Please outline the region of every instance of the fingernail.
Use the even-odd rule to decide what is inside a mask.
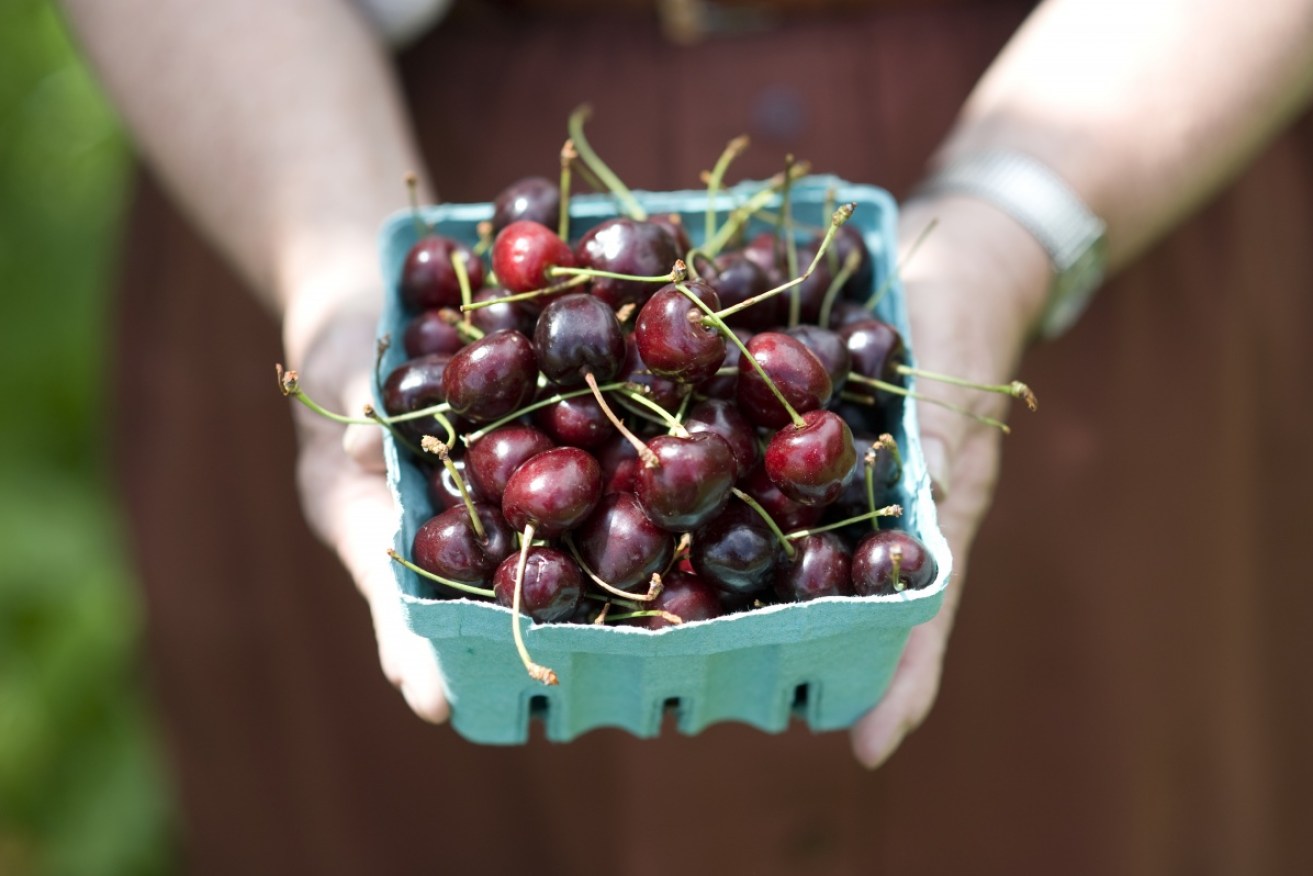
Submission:
[[[949,493],[949,470],[947,454],[944,443],[940,439],[934,438],[927,438],[922,441],[922,446],[927,468],[931,481],[932,496],[937,503],[945,500]]]

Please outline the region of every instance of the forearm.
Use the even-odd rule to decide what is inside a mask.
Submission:
[[[338,0],[224,0],[202,4],[144,0],[64,0],[70,20],[144,155],[210,240],[217,244],[275,313],[282,314],[301,296],[315,297],[322,312],[335,296],[378,282],[374,242],[380,219],[403,199],[403,173],[421,167],[385,47],[349,3]],[[303,333],[313,334],[316,317],[307,313]]]
[[[955,128],[934,161],[981,150],[999,148],[1025,150],[1057,170],[1106,223],[1110,268],[1125,265],[1228,181],[1308,101],[1313,88],[1313,2],[1309,0],[1267,0],[1258,4],[1217,0],[1049,0],[1041,5],[998,57],[966,103]],[[1033,276],[1036,249],[1021,254]]]

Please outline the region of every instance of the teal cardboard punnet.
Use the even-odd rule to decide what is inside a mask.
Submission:
[[[906,461],[899,497],[905,513],[898,525],[922,538],[938,561],[939,576],[929,588],[887,596],[822,598],[811,602],[776,605],[661,630],[519,621],[533,660],[556,671],[560,684],[548,688],[528,676],[513,645],[510,610],[470,599],[432,599],[418,575],[394,563],[399,597],[412,630],[431,641],[449,691],[454,729],[469,740],[493,744],[521,744],[528,738],[530,720],[542,718],[548,739],[565,742],[597,727],[619,727],[644,738],[659,734],[666,711],[675,710],[679,732],[693,735],[717,721],[741,721],[767,732],[782,732],[796,713],[816,732],[845,728],[876,704],[887,688],[911,629],[936,615],[952,570],[952,557],[938,526],[918,434],[915,406],[908,403],[894,435]],[[816,175],[795,183],[790,195],[797,224],[825,228],[827,194],[832,188],[839,203],[856,203],[851,223],[861,230],[873,258],[875,288],[894,270],[896,206],[884,190]],[[386,448],[388,477],[400,511],[394,548],[408,556],[415,532],[432,514],[423,476],[389,438]],[[379,335],[400,339],[408,318],[396,289],[402,263],[418,234],[409,211],[390,216],[381,232],[382,263],[387,289]],[[706,191],[635,193],[648,213],[678,213],[697,245],[708,205]],[[477,224],[492,217],[492,204],[442,204],[422,212],[438,233],[472,244],[477,240]],[[584,195],[571,198],[572,238],[619,211],[610,195]],[[909,337],[901,283],[895,276],[876,313]],[[721,219],[762,185],[747,182],[719,193],[715,203]],[[405,360],[398,342],[384,353],[384,373]],[[748,234],[769,226],[756,222]]]

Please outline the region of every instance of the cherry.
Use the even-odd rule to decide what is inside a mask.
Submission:
[[[736,465],[730,445],[715,432],[703,432],[684,437],[661,434],[646,444],[658,461],[657,465],[641,465],[636,476],[635,492],[645,511],[658,526],[674,532],[691,531],[718,514],[725,504],[736,477]]]
[[[925,545],[919,539],[903,530],[878,530],[865,537],[858,545],[852,556],[852,580],[855,591],[859,596],[887,595],[909,589],[922,589],[933,583],[938,573],[937,563]]]
[[[704,313],[672,282],[655,292],[639,312],[633,334],[642,359],[652,373],[681,383],[697,384],[713,376],[723,363],[726,353],[725,337],[716,328],[703,325]],[[714,289],[705,283],[693,281],[684,285],[713,310],[719,309],[719,299]]]
[[[890,324],[872,318],[842,326],[838,332],[844,339],[851,355],[853,371],[864,376],[894,383],[901,381],[896,367],[906,363],[906,351],[899,333]]]
[[[483,264],[468,247],[447,237],[431,234],[420,239],[408,252],[403,263],[399,286],[403,303],[413,311],[445,307],[458,307],[462,302],[459,282],[451,263],[453,254],[459,252],[465,257],[465,266],[472,286],[477,288],[483,282]]]
[[[716,375],[697,386],[697,392],[702,395],[730,400],[737,400],[738,373],[737,369],[742,353],[738,344],[731,342],[726,344],[726,357]],[[741,327],[730,329],[742,344],[746,344],[753,337],[753,333]]]
[[[666,410],[673,411],[677,410],[686,394],[688,388],[672,380],[657,376],[649,369],[639,350],[635,334],[631,333],[626,340],[626,357],[622,372],[621,379],[646,389],[648,398]]]
[[[480,584],[488,580],[501,562],[515,552],[514,535],[495,506],[476,502],[474,508],[484,529],[486,538],[480,538],[473,527],[470,516],[463,504],[450,508],[427,521],[417,531],[412,544],[412,556],[415,564],[430,572],[461,583]],[[435,583],[435,588],[449,595],[463,595]]]
[[[753,427],[732,402],[722,399],[711,398],[694,405],[687,413],[684,419],[684,426],[691,433],[714,431],[727,441],[733,453],[739,475],[745,474],[756,465],[759,454],[756,432]]]
[[[873,281],[873,262],[861,230],[852,225],[845,224],[838,229],[832,244],[835,255],[834,265],[839,266],[845,265],[851,253],[858,253],[857,267],[850,275],[842,287],[841,294],[855,301],[863,301],[871,294]],[[813,245],[819,245],[818,237]]]
[[[536,222],[520,220],[509,224],[498,233],[492,246],[492,264],[499,283],[509,292],[520,293],[546,288],[553,283],[547,272],[551,267],[574,267],[574,256],[568,245],[551,229]]]
[[[700,576],[722,591],[743,595],[754,594],[770,586],[780,552],[780,543],[756,512],[740,501],[732,501],[723,512],[695,533],[690,554],[691,564]]]
[[[638,221],[623,217],[606,220],[595,226],[582,237],[575,248],[576,263],[583,267],[615,273],[642,276],[654,276],[668,271],[684,250],[678,250],[671,234],[665,227],[650,221]],[[615,310],[629,302],[644,303],[655,288],[654,283],[595,276],[590,285],[590,292]]]
[[[872,311],[862,304],[853,301],[841,300],[834,303],[832,308],[828,327],[836,331],[848,325],[872,319]]]
[[[768,291],[773,286],[767,274],[758,263],[741,252],[720,254],[715,260],[714,275],[707,279],[707,283],[715,289],[723,306],[728,308]],[[749,308],[726,317],[726,323],[732,327],[741,327],[755,332],[769,330],[783,324],[787,318],[787,299],[777,295]]]
[[[810,411],[802,415],[805,427],[786,426],[776,433],[767,446],[763,463],[767,474],[786,496],[802,504],[825,505],[837,499],[856,459],[852,435],[846,423],[831,411]]]
[[[788,532],[811,527],[820,521],[824,513],[823,507],[798,503],[784,494],[769,478],[763,465],[758,465],[743,480],[741,486],[744,492],[751,496],[771,517],[783,531]]]
[[[901,477],[902,469],[896,454],[896,449],[890,446],[892,440],[886,436],[876,437],[869,434],[854,435],[854,450],[856,458],[853,468],[845,480],[843,490],[833,506],[836,511],[846,517],[867,511],[869,504],[866,487],[866,465],[865,458],[868,452],[874,451],[873,491],[875,500],[879,505],[887,492],[897,485]]]
[[[494,233],[499,232],[512,223],[518,221],[530,221],[554,229],[559,215],[561,193],[556,183],[540,176],[521,178],[504,189],[495,198],[492,225]]]
[[[684,572],[676,572],[665,577],[663,589],[651,605],[652,609],[672,614],[685,623],[716,618],[725,613],[715,589],[696,575]],[[642,622],[649,629],[661,629],[675,624],[658,615],[644,618]]]
[[[832,395],[832,383],[824,365],[801,341],[781,332],[764,332],[753,336],[747,344],[747,350],[775,384],[781,393],[799,414],[825,407]],[[778,400],[758,371],[743,357],[738,364],[738,401],[746,416],[757,425],[772,428],[779,428],[792,422],[789,412]]]
[[[570,397],[541,408],[533,413],[534,424],[552,438],[556,443],[591,450],[600,446],[616,433],[614,426],[605,415],[596,399],[588,395]]]
[[[649,519],[633,493],[612,493],[602,499],[592,513],[572,534],[573,541],[584,564],[598,577],[614,588],[628,592],[647,589],[652,574],[663,571],[670,562],[674,549],[672,536]]]
[[[614,311],[600,299],[590,294],[577,293],[566,295],[547,304],[538,319],[534,334],[534,346],[540,370],[549,379],[561,386],[576,386],[584,383],[586,373],[592,373],[599,381],[608,381],[620,371],[626,356],[625,336]]]
[[[486,334],[505,329],[513,329],[528,336],[532,335],[536,322],[536,317],[533,311],[522,302],[501,302],[496,304],[478,308],[468,312],[471,323]],[[499,287],[484,287],[473,294],[472,301],[476,303],[499,299],[511,294]]]
[[[457,506],[463,507],[463,497],[452,473],[442,464],[431,469],[426,476],[427,490],[430,501],[438,512]],[[461,477],[468,478],[467,461],[463,457],[451,460]]]
[[[833,394],[838,394],[847,380],[852,366],[852,359],[844,338],[836,332],[811,324],[802,324],[788,329],[786,333],[802,342],[817,358],[825,368],[831,380]]]
[[[682,254],[688,253],[693,247],[687,231],[678,212],[653,215],[648,219],[650,223],[662,228],[670,237],[677,253]]]
[[[549,623],[569,620],[574,615],[582,597],[584,586],[583,577],[577,565],[561,551],[550,547],[535,546],[530,548],[526,557],[522,579],[522,610],[538,623]],[[493,579],[493,589],[499,604],[509,608],[513,606],[518,555],[512,553],[497,567]]]
[[[444,375],[452,356],[444,354],[429,354],[402,363],[389,374],[382,387],[381,398],[385,412],[393,417],[413,412],[445,402],[446,396],[443,386]],[[425,418],[397,423],[393,426],[404,436],[417,444],[423,435],[432,433],[438,428],[433,419]]]
[[[775,233],[770,231],[763,231],[754,236],[741,250],[742,256],[754,262],[765,274],[770,287],[778,285],[786,279],[783,275],[783,250],[781,242]]]
[[[792,290],[779,297],[784,298],[797,294],[799,302],[799,318],[804,323],[816,323],[827,292],[832,281],[833,277],[826,260],[822,259],[815,267],[811,274]],[[798,248],[797,256],[799,265],[809,265],[814,258],[817,250],[815,244]]]
[[[596,453],[603,475],[603,492],[633,492],[638,471],[641,464],[636,448],[622,435],[616,433],[606,439]]]
[[[403,336],[403,347],[409,359],[431,354],[455,354],[465,343],[455,328],[444,319],[441,309],[429,309],[418,314],[407,323]]]
[[[466,468],[471,482],[480,496],[489,501],[501,503],[508,479],[518,466],[532,457],[553,447],[553,443],[549,437],[533,427],[511,424],[494,430],[471,444],[466,455]]]
[[[502,498],[503,515],[513,528],[524,531],[529,526],[539,537],[553,538],[575,527],[589,515],[601,497],[601,470],[596,460],[586,452],[577,448],[558,447],[537,454],[517,467],[508,480]]]
[[[830,532],[805,536],[794,540],[795,555],[778,568],[774,578],[776,596],[784,600],[802,601],[828,596],[851,596],[854,592],[850,575],[851,558],[841,539]]]
[[[453,411],[476,422],[491,422],[516,410],[532,396],[537,376],[537,366],[532,344],[524,335],[516,331],[504,330],[489,335],[464,347],[451,358],[442,376],[442,390]]]

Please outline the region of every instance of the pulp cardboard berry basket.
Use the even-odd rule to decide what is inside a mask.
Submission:
[[[893,433],[904,456],[904,476],[897,493],[905,512],[898,526],[920,537],[938,560],[938,577],[929,588],[886,596],[822,598],[811,602],[777,605],[660,630],[519,621],[534,661],[555,669],[560,686],[546,687],[528,677],[513,644],[509,609],[469,599],[431,599],[418,575],[396,564],[398,593],[411,629],[431,641],[449,691],[454,729],[467,738],[480,743],[517,744],[527,740],[531,718],[542,718],[548,739],[565,742],[591,729],[613,725],[645,738],[658,734],[667,710],[675,710],[679,731],[691,735],[718,721],[742,721],[768,732],[782,732],[796,713],[816,732],[847,727],[878,701],[889,683],[911,629],[938,612],[951,570],[951,555],[937,524],[912,404],[903,406],[903,418]],[[795,184],[790,195],[797,224],[825,227],[827,192],[834,188],[838,202],[857,204],[851,222],[860,229],[873,258],[875,288],[893,271],[895,204],[885,191],[828,177],[810,177]],[[389,438],[386,452],[389,480],[401,510],[395,550],[408,556],[415,532],[431,514],[424,477]],[[389,218],[381,233],[383,272],[389,285],[379,333],[399,340],[408,318],[395,285],[406,253],[418,237],[412,215],[408,211]],[[697,245],[708,203],[706,191],[636,193],[648,213],[679,213]],[[473,245],[478,222],[491,218],[491,204],[443,204],[426,210],[423,217],[440,233]],[[614,199],[605,194],[571,198],[572,239],[617,211]],[[907,320],[900,284],[895,276],[876,313],[907,337]],[[722,218],[761,186],[749,182],[721,193],[715,203]],[[385,372],[404,361],[404,353],[397,342],[384,355]]]

